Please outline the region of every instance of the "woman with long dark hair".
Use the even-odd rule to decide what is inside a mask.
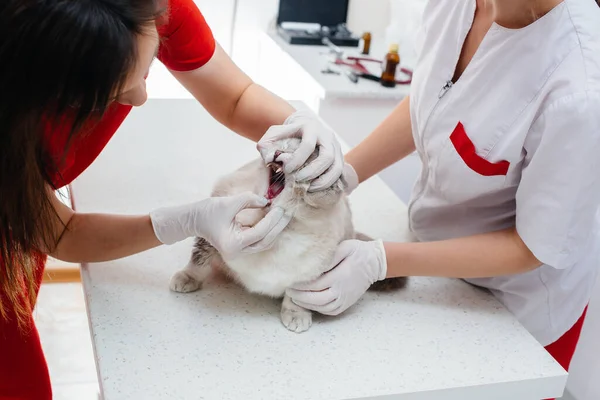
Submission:
[[[152,61],[156,56],[216,119],[237,133],[255,141],[293,135],[302,137],[302,147],[284,164],[287,171],[299,169],[318,145],[321,156],[297,174],[303,179],[312,181],[311,190],[325,189],[342,174],[343,156],[332,132],[307,114],[297,112],[288,104],[255,84],[234,65],[215,41],[208,26],[192,0],[55,0],[3,0],[0,4],[0,398],[43,400],[53,397],[47,368],[32,317],[47,254],[70,262],[98,262],[124,257],[164,244],[171,244],[193,236],[203,236],[222,252],[232,253],[258,251],[268,247],[290,220],[280,209],[273,209],[252,229],[242,231],[234,222],[235,215],[244,208],[266,206],[266,199],[249,194],[228,198],[199,199],[197,203],[155,210],[148,215],[128,216],[76,213],[61,203],[55,194],[56,190],[70,183],[94,161],[131,110],[146,101],[145,80]]]

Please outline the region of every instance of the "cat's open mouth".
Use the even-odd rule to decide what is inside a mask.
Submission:
[[[283,169],[283,164],[279,162],[272,162],[267,165],[270,169],[270,177],[269,186],[266,197],[269,201],[275,198],[282,192],[285,187],[285,177]]]

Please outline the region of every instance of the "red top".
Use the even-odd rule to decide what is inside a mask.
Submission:
[[[26,332],[20,332],[13,318],[9,320],[0,319],[0,400],[48,400],[52,398],[52,394],[48,372],[37,331],[31,318],[31,329]],[[209,27],[193,0],[169,0],[169,13],[165,20],[157,21],[159,34],[162,40],[158,55],[158,59],[171,70],[186,71],[197,69],[207,63],[214,53],[216,43]],[[131,106],[126,106],[115,103],[109,109],[103,120],[95,126],[90,126],[88,134],[73,142],[63,164],[52,174],[54,183],[60,187],[68,185],[88,167],[102,151],[131,110]],[[49,153],[61,158],[69,131],[63,127],[48,127],[44,133]],[[39,256],[37,283],[38,291],[42,280],[46,256]]]

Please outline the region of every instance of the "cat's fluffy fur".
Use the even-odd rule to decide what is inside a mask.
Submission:
[[[188,265],[172,277],[170,287],[175,292],[190,292],[199,289],[211,272],[211,266],[219,265],[226,273],[250,292],[283,299],[280,318],[287,329],[296,332],[306,331],[312,324],[312,313],[296,305],[285,294],[285,290],[294,284],[313,280],[329,269],[338,244],[347,239],[370,240],[354,231],[351,211],[344,190],[346,185],[341,178],[328,189],[314,193],[308,192],[308,184],[296,182],[292,173],[285,176],[284,188],[272,201],[272,206],[282,207],[288,215],[293,215],[291,222],[277,238],[272,248],[260,253],[244,255],[229,259],[222,259],[216,250],[204,238],[197,238]],[[284,173],[276,174],[260,157],[218,180],[213,190],[212,196],[229,196],[249,191],[261,195],[266,195],[274,178],[282,178]],[[268,208],[244,210],[236,219],[243,226],[253,226],[268,212]],[[299,147],[299,139],[286,139],[278,141],[272,148],[261,151],[291,153]],[[378,282],[371,289],[386,290],[399,288],[405,285],[404,277]],[[317,149],[306,163],[313,161],[319,153]]]

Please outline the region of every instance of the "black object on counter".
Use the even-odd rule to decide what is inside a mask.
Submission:
[[[327,37],[337,46],[350,47],[359,47],[360,39],[346,28],[349,0],[280,0],[277,21],[277,31],[280,36],[290,44],[323,46],[322,38]],[[284,22],[307,23],[312,23],[321,25],[321,30],[312,31],[297,29],[286,29],[281,26]]]

